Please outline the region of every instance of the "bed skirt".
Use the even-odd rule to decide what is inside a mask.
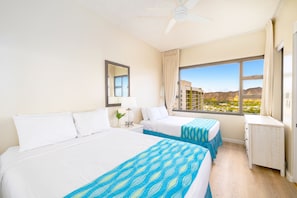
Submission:
[[[216,157],[217,151],[219,146],[221,146],[223,142],[222,139],[220,129],[217,134],[211,141],[207,142],[198,142],[196,141],[183,138],[169,135],[162,133],[148,130],[144,129],[143,132],[145,134],[152,135],[160,137],[167,138],[171,139],[178,140],[195,144],[202,146],[209,149],[212,159],[213,161]]]

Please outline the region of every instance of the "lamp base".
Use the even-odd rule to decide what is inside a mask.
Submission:
[[[134,125],[133,121],[126,121],[125,124],[126,127],[129,127],[134,126]]]

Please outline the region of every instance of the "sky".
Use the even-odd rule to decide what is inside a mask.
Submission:
[[[200,68],[193,68],[182,69],[180,73],[180,80],[186,80],[192,82],[192,87],[202,88],[205,92],[228,91],[235,91],[239,90],[239,63],[231,63],[229,64],[221,64],[220,66],[216,65],[199,67]],[[261,60],[256,60],[244,62],[243,67],[243,76],[256,75],[263,75],[263,59],[259,59]],[[253,87],[262,87],[262,80],[245,80],[243,87],[245,89]]]

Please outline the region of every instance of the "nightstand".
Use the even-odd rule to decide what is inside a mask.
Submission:
[[[124,127],[127,129],[135,132],[142,133],[143,133],[143,125],[137,124],[132,125],[134,126]]]

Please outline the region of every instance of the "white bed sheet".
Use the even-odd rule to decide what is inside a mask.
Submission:
[[[172,116],[168,116],[168,117],[161,119],[152,121],[148,120],[143,120],[140,122],[144,127],[145,130],[148,130],[161,133],[168,135],[179,137],[181,137],[181,126],[190,122],[196,118],[188,117]],[[208,138],[209,141],[213,139],[217,134],[219,131],[220,127],[220,123],[218,120],[214,125],[209,131]]]
[[[110,129],[110,130],[89,136],[78,138],[62,143],[51,145],[28,151],[20,152],[18,147],[11,147],[0,156],[0,198],[2,190],[2,198],[22,198],[26,197],[35,198],[60,198],[80,187],[92,181],[96,178],[120,164],[138,153],[143,151],[160,140],[159,137],[150,136],[133,132],[123,129]],[[203,197],[207,189],[210,175],[211,165],[211,160],[210,153],[208,152],[200,168],[196,178],[185,197]]]

